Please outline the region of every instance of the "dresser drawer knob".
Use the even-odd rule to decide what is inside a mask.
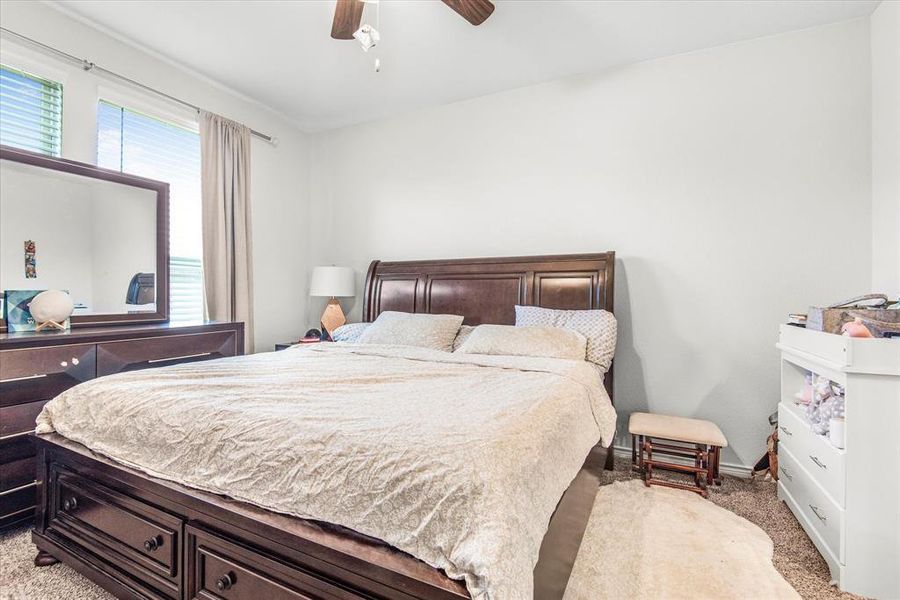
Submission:
[[[779,466],[779,470],[788,480],[792,481],[792,475],[789,474],[783,467]]]
[[[63,504],[63,509],[69,512],[76,510],[78,505],[77,498],[71,497],[65,500]]]
[[[790,430],[783,426],[779,426],[779,429],[789,436],[792,436],[793,434]]]
[[[157,550],[163,543],[162,537],[158,535],[148,539],[144,543],[144,549],[148,552],[153,552]]]
[[[821,462],[816,456],[810,454],[809,458],[819,467],[827,470],[827,465]]]
[[[218,590],[222,591],[230,589],[235,583],[235,576],[233,572],[229,572],[221,577],[216,581],[216,586]]]

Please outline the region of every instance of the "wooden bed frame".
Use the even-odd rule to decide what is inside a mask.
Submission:
[[[366,536],[333,525],[291,517],[146,475],[96,454],[58,434],[37,435],[39,496],[33,540],[39,551],[34,564],[43,566],[62,561],[120,598],[249,599],[369,598],[457,600],[470,598],[463,584],[413,557]],[[514,304],[576,309],[613,308],[614,252],[602,254],[372,263],[366,279],[364,320],[371,321],[383,310],[464,314],[468,323],[514,324]],[[596,446],[560,500],[544,538],[534,573],[535,599],[561,599],[593,505],[603,465],[611,466],[612,452]],[[605,381],[612,397],[612,370]]]

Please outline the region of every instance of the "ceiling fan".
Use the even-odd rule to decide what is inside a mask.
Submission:
[[[337,0],[331,35],[335,39],[345,40],[354,39],[354,33],[359,31],[365,0]],[[490,0],[441,0],[445,4],[473,25],[477,26],[484,22],[492,13],[495,7]]]

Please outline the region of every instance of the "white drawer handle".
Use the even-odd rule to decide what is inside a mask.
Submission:
[[[187,355],[172,357],[157,359],[152,359],[147,361],[148,364],[188,359],[193,358],[197,358],[206,356],[210,356],[213,352],[205,352],[202,353]]]
[[[823,469],[827,470],[827,465],[821,462],[816,456],[810,455],[809,458],[819,467]]]
[[[779,426],[779,430],[780,429],[786,434],[789,436],[793,436],[792,432],[785,427],[783,426]]]
[[[36,374],[34,375],[26,376],[6,379],[0,380],[0,383],[5,383],[21,381],[37,379],[47,377],[47,374]]]
[[[809,506],[817,518],[818,518],[823,522],[827,522],[827,516],[823,516],[823,515],[819,513],[819,508],[811,504],[809,504]]]
[[[788,478],[788,480],[792,481],[792,475],[789,474],[783,467],[779,466],[779,470],[784,476]]]

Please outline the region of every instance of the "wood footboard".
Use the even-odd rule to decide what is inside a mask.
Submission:
[[[340,528],[284,515],[148,476],[100,456],[57,434],[37,436],[39,497],[33,541],[41,552],[41,564],[51,564],[56,557],[118,597],[251,599],[368,598],[456,600],[470,598],[463,584],[422,562],[379,541]],[[561,599],[592,508],[607,450],[597,447],[590,455],[559,503],[541,547],[539,562],[534,572],[536,599]]]

